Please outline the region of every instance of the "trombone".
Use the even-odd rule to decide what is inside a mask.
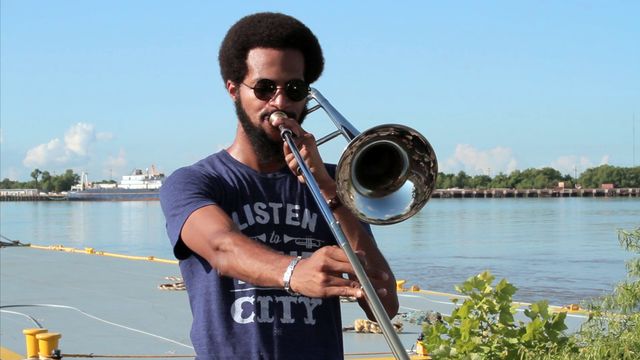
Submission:
[[[361,133],[342,116],[324,97],[318,90],[311,88],[307,100],[313,100],[318,104],[308,109],[308,113],[322,108],[338,129],[318,140],[319,145],[340,135],[344,136],[349,143],[339,160],[335,176],[338,196],[344,205],[362,221],[377,225],[393,224],[405,220],[418,212],[428,201],[435,187],[437,174],[437,160],[434,150],[424,136],[409,127],[395,124],[379,125]],[[304,161],[293,140],[294,135],[290,129],[280,126],[281,137],[289,146],[295,158],[314,199],[338,243],[347,256],[362,287],[365,297],[384,336],[396,359],[409,359],[407,354],[382,304],[364,270],[332,212],[322,196],[318,185]],[[287,115],[281,112],[274,112],[271,116],[270,120]]]

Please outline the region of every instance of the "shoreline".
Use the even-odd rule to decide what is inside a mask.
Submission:
[[[431,197],[434,198],[555,198],[578,197],[640,197],[640,188],[621,188],[605,189],[601,188],[591,189],[577,189],[556,188],[552,189],[435,189]]]
[[[466,198],[556,198],[579,197],[640,197],[640,188],[621,188],[605,189],[601,188],[589,189],[567,189],[563,188],[547,189],[463,189],[456,188],[452,189],[437,189],[433,191],[431,198],[447,199]],[[35,195],[3,195],[0,195],[0,201],[70,201],[67,197],[61,194]],[[73,199],[76,201],[157,201],[159,199],[103,200],[89,200]]]

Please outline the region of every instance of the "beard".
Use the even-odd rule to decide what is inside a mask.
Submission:
[[[253,124],[245,110],[243,108],[239,97],[234,103],[237,117],[254,150],[258,157],[259,163],[266,163],[275,161],[284,162],[283,139],[272,140],[263,129]],[[302,124],[307,113],[305,109],[298,119],[299,123]],[[286,113],[290,117],[295,118],[295,114]],[[268,115],[266,114],[260,114],[260,117]]]

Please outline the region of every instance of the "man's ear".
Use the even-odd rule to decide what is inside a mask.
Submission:
[[[228,92],[228,93],[234,102],[236,101],[239,94],[239,86],[232,81],[227,79],[226,84],[226,88]]]

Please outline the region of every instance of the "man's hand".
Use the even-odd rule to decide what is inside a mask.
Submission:
[[[277,128],[281,125],[291,130],[294,135],[294,141],[300,154],[306,165],[310,170],[316,181],[322,189],[324,184],[333,183],[333,182],[325,167],[317,147],[316,141],[313,135],[307,132],[299,125],[297,121],[291,118],[281,117],[277,117],[270,123]],[[304,178],[299,170],[299,166],[287,142],[284,142],[283,147],[286,162],[288,166],[297,177],[300,182],[305,183]]]
[[[294,271],[291,280],[291,289],[306,296],[321,298],[336,296],[354,297],[360,299],[364,299],[364,293],[359,282],[356,279],[355,273],[352,266],[343,250],[337,246],[326,246],[314,252],[312,256],[299,262]],[[375,284],[388,278],[388,274],[372,269],[367,269],[366,264],[363,265],[375,289]],[[383,287],[377,290],[379,296],[384,296],[388,292]],[[358,254],[359,258],[364,259],[364,254]],[[348,274],[350,278],[345,278],[342,274]]]

